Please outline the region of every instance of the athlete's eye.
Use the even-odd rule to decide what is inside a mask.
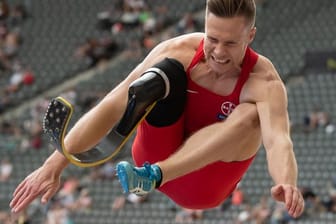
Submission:
[[[217,43],[217,39],[211,37],[207,37],[208,41],[212,43]]]
[[[227,46],[236,46],[237,44],[238,43],[233,41],[229,41],[224,44]]]

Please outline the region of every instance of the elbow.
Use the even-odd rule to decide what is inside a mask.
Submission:
[[[289,136],[278,136],[274,138],[269,138],[269,140],[264,140],[263,144],[266,150],[269,151],[273,151],[273,150],[278,148],[284,150],[292,151],[293,149],[293,143]]]

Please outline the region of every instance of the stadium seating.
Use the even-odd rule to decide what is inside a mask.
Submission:
[[[288,92],[290,118],[292,123],[302,125],[304,117],[316,103],[321,104],[326,111],[330,112],[332,122],[336,117],[332,112],[336,110],[336,72],[325,72],[310,74],[301,74],[305,62],[304,55],[307,50],[322,50],[336,48],[335,34],[336,29],[332,22],[335,17],[336,1],[332,0],[315,1],[311,0],[268,0],[258,13],[257,24],[258,30],[256,39],[253,45],[259,53],[264,54],[272,60],[285,81]],[[25,88],[12,96],[16,106],[20,106],[23,102],[46,93],[51,87],[64,84],[85,69],[85,65],[72,57],[74,49],[88,37],[96,37],[102,35],[95,27],[97,13],[112,3],[107,0],[96,1],[86,0],[58,1],[46,0],[34,1],[29,4],[30,16],[22,27],[23,43],[19,56],[23,63],[31,66],[37,76],[35,85],[31,88]],[[70,213],[75,224],[135,223],[140,224],[174,223],[175,214],[170,201],[157,191],[150,195],[147,201],[140,205],[126,204],[123,210],[112,211],[111,206],[114,199],[122,194],[119,183],[115,180],[89,183],[88,187],[95,203],[89,211]],[[308,133],[304,132],[300,129],[293,131],[292,136],[299,167],[299,185],[312,188],[322,200],[328,198],[327,184],[335,170],[336,159],[335,148],[335,132],[328,135],[322,127]],[[44,139],[44,147],[38,151],[31,149],[25,152],[17,152],[19,141],[11,136],[0,136],[0,157],[9,156],[15,166],[12,180],[0,185],[0,210],[6,210],[12,191],[22,178],[39,166],[52,150],[47,143],[49,139]],[[77,82],[75,88],[78,93],[97,92],[106,92],[114,87],[142,58],[115,57],[105,69],[94,69],[92,78]],[[268,173],[264,150],[260,150],[253,164],[240,184],[250,204],[256,204],[263,195],[268,195],[272,181]],[[224,211],[219,208],[206,211],[203,219],[192,223],[215,224],[232,222],[243,208],[231,206]],[[203,10],[204,1],[193,0],[193,4],[186,0],[169,1],[169,17],[173,24],[188,10],[192,11]],[[336,215],[331,213],[323,213],[301,219],[296,223],[332,223],[336,219]],[[141,32],[126,30],[115,36],[121,44],[120,54],[121,56],[128,38],[140,38]],[[92,170],[70,166],[63,176],[75,175],[84,176]],[[41,212],[33,217],[33,223],[43,223],[44,214]],[[119,158],[130,160],[129,146]],[[5,74],[0,79],[0,87],[4,86],[9,75]],[[27,119],[28,111],[24,110],[18,119]],[[148,0],[152,8],[162,1]],[[76,105],[76,117],[85,112]],[[10,0],[11,5],[22,1]],[[298,74],[294,78],[291,74]]]

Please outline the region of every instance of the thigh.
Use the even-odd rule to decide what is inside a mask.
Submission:
[[[255,155],[260,147],[261,143],[261,132],[258,114],[257,109],[255,104],[247,103],[239,104],[232,113],[220,128],[224,128],[229,127],[233,137],[232,136],[231,141],[235,144],[229,149],[224,150],[227,152],[232,150],[233,160],[236,161],[240,161],[248,159]],[[227,159],[223,159],[224,162]]]
[[[137,132],[132,148],[132,155],[136,165],[140,166],[145,162],[155,163],[155,162],[163,160],[167,158],[176,151],[183,142],[185,138],[184,135],[184,116],[182,115],[175,123],[168,126],[161,127],[157,127],[150,124],[146,121],[142,122],[138,127]]]

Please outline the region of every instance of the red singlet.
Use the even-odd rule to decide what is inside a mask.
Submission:
[[[165,127],[154,127],[150,125],[145,121],[140,124],[137,130],[137,134],[132,149],[133,158],[137,166],[141,166],[145,162],[153,163],[164,160],[177,150],[179,147],[190,134],[206,126],[225,119],[239,103],[239,98],[241,90],[257,60],[258,56],[252,49],[247,48],[243,62],[241,74],[232,93],[227,96],[222,96],[215,94],[193,82],[190,77],[190,70],[204,58],[203,47],[203,39],[192,61],[187,70],[188,82],[188,95],[185,113],[181,117],[175,124]],[[220,205],[232,192],[248,168],[255,156],[244,161],[228,162],[218,161],[203,168],[173,180],[165,184],[158,189],[165,194],[182,207],[196,209],[202,209],[211,208]]]

